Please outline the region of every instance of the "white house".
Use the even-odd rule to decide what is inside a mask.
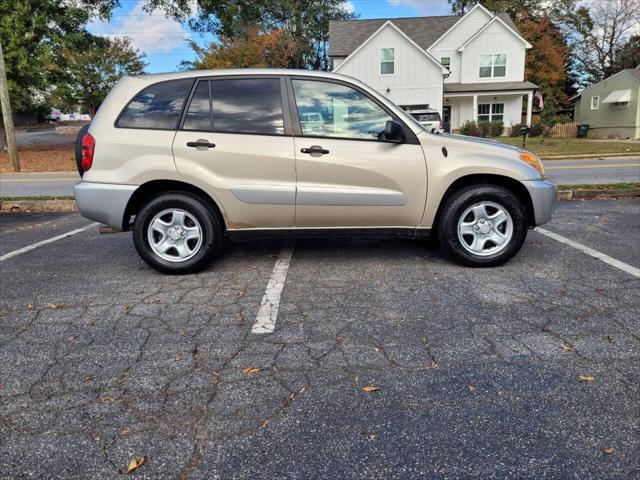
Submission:
[[[526,122],[530,125],[533,94],[537,86],[524,80],[525,59],[526,51],[532,47],[520,34],[507,14],[495,14],[478,4],[462,16],[445,16],[343,21],[332,21],[329,28],[330,48],[329,53],[333,63],[333,71],[360,79],[408,110],[432,108],[440,112],[444,122],[454,131],[468,120],[502,120],[506,127],[522,121],[523,97],[526,97]]]

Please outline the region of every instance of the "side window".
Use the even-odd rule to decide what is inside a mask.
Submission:
[[[284,135],[284,122],[280,82],[279,78],[248,78],[246,79],[233,79],[211,80],[211,85],[214,131],[224,133],[247,133]]]
[[[376,139],[384,131],[386,122],[394,119],[372,100],[362,93],[352,88],[335,83],[306,80],[292,80],[298,115],[304,136],[321,136],[360,139]]]
[[[193,95],[189,106],[187,112],[183,126],[183,130],[212,131],[213,129],[210,101],[210,97],[209,82],[205,80],[199,82]]]
[[[146,88],[136,96],[127,106],[118,120],[116,127],[127,128],[176,130],[184,102],[193,83],[192,78],[157,83]]]

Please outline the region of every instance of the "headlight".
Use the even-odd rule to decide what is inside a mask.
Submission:
[[[542,162],[538,156],[528,151],[524,150],[519,150],[519,156],[520,160],[521,160],[535,168],[541,175],[543,178],[545,174],[544,168]]]

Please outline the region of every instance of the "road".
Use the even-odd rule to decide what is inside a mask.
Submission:
[[[260,335],[251,332],[283,241],[229,242],[222,257],[200,274],[169,278],[150,270],[137,256],[129,233],[102,235],[94,227],[0,261],[0,470],[6,478],[117,478],[135,456],[146,460],[131,478],[315,478],[615,479],[637,478],[640,471],[638,413],[640,406],[640,277],[533,230],[519,255],[501,268],[468,270],[449,261],[437,250],[410,239],[309,239],[296,241],[281,295],[274,334]],[[562,202],[547,229],[635,268],[640,267],[640,200]],[[0,214],[0,256],[90,224],[77,214]]]
[[[636,158],[620,158],[596,160],[550,161],[544,162],[549,178],[561,184],[599,184],[625,182],[640,182],[640,157]],[[73,186],[80,178],[76,172],[59,172],[61,173],[6,174],[0,175],[0,196],[8,197],[23,196],[73,195]]]
[[[557,160],[544,162],[545,169],[549,178],[560,184],[605,184],[625,182],[640,182],[640,156],[638,157],[626,157],[586,160],[577,160],[561,161]]]
[[[50,145],[70,143],[75,141],[75,136],[69,135],[64,135],[56,133],[54,129],[49,129],[45,130],[38,130],[30,132],[26,131],[20,131],[16,132],[16,143],[19,145]]]

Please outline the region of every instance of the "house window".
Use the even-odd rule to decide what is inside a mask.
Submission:
[[[504,117],[504,103],[494,103],[492,104],[478,104],[478,121],[502,121]]]
[[[450,70],[450,57],[441,57],[441,63],[449,72]]]
[[[489,121],[490,119],[491,105],[489,104],[478,104],[478,121]]]
[[[506,54],[490,54],[486,55],[481,55],[480,57],[479,78],[506,77],[506,64],[507,58]]]
[[[394,66],[394,48],[381,48],[380,51],[380,74],[385,75],[394,74],[395,69]]]
[[[599,109],[600,97],[598,96],[594,96],[592,97],[591,98],[591,110],[597,110]]]

